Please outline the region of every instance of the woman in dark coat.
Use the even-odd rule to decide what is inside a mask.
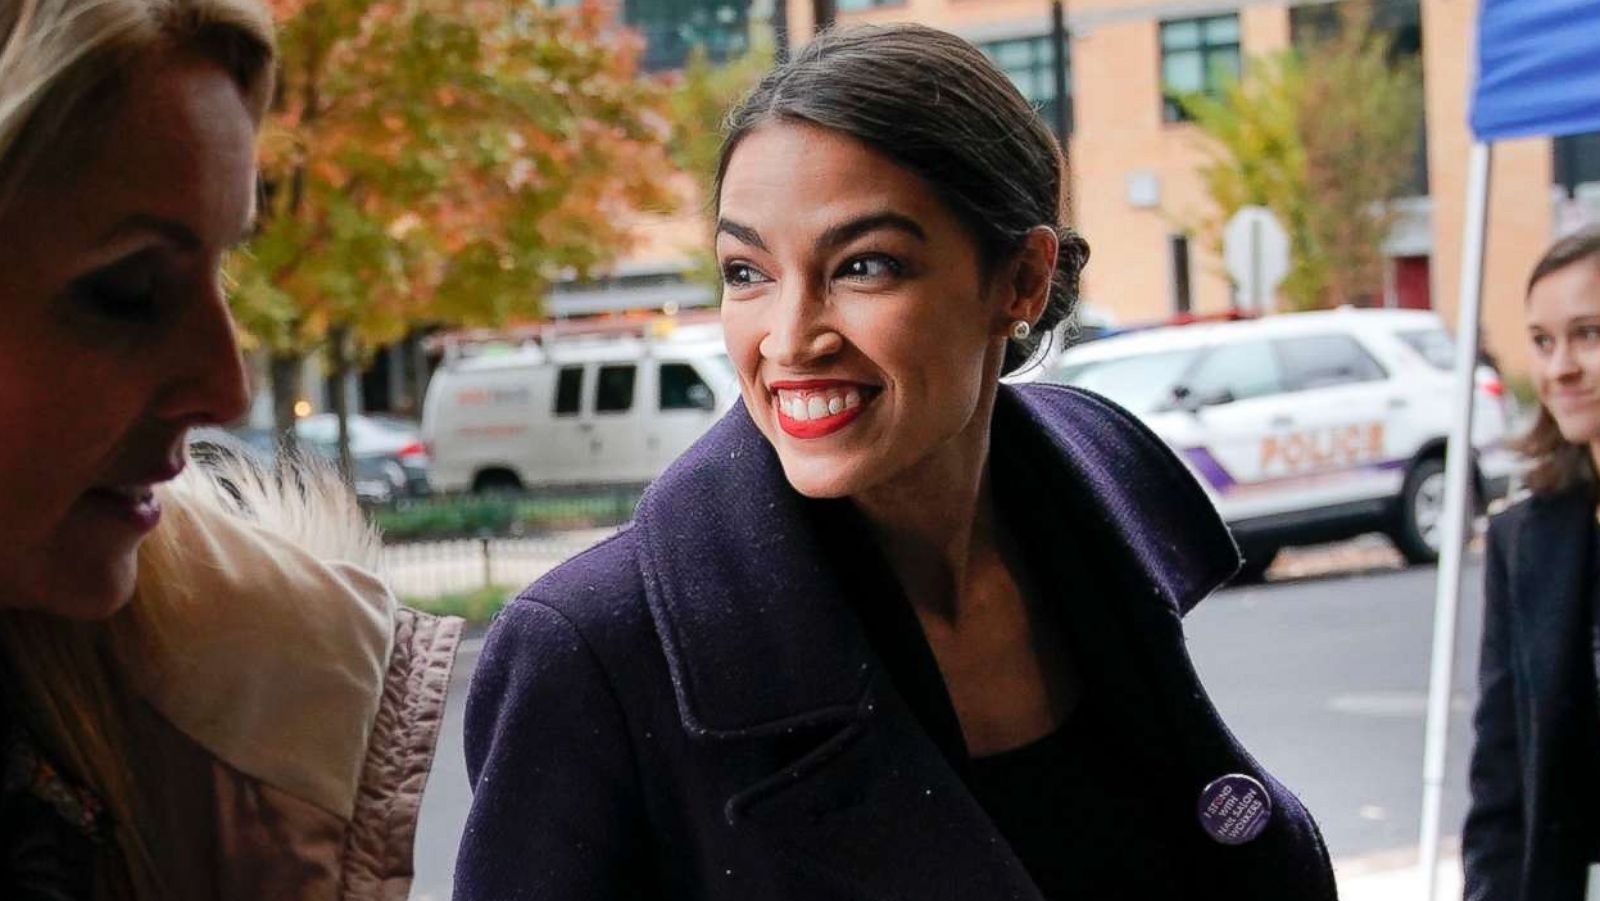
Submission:
[[[467,709],[467,755],[476,795],[458,865],[457,898],[712,899],[1333,899],[1327,855],[1309,814],[1232,739],[1201,688],[1185,651],[1180,616],[1238,569],[1236,547],[1189,472],[1139,423],[1100,397],[1056,386],[1001,387],[1073,308],[1087,245],[1060,222],[1062,164],[1052,137],[1013,86],[968,42],[924,27],[854,29],[822,37],[768,75],[732,115],[717,184],[717,255],[724,278],[723,324],[744,401],[651,487],[632,526],[528,588],[497,620],[483,651]]]
[[[1472,901],[1574,901],[1584,898],[1588,867],[1600,857],[1600,710],[1596,706],[1597,602],[1600,586],[1597,581],[1596,454],[1600,444],[1600,229],[1590,228],[1555,244],[1534,269],[1526,304],[1533,378],[1541,403],[1537,421],[1521,449],[1535,461],[1527,480],[1533,494],[1490,522],[1485,578],[1485,617],[1480,664],[1480,696],[1470,774],[1472,801],[1463,836],[1466,897]]]

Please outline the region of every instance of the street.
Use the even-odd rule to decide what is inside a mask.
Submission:
[[[1400,866],[1417,843],[1425,699],[1431,635],[1435,569],[1427,567],[1297,579],[1225,591],[1201,604],[1187,619],[1193,656],[1213,698],[1235,732],[1262,764],[1298,793],[1317,818],[1339,869],[1347,899],[1378,896],[1357,891],[1346,875]],[[477,658],[478,640],[470,639],[460,654],[435,771],[425,799],[417,846],[416,901],[444,901],[450,897],[450,873],[470,797],[462,761],[461,716],[468,678]],[[1480,567],[1474,558],[1466,568],[1444,822],[1452,846],[1465,810],[1465,774],[1481,610]]]

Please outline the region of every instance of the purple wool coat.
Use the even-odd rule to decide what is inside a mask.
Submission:
[[[455,873],[457,901],[528,899],[688,899],[708,901],[910,901],[1043,898],[1025,869],[890,682],[847,598],[840,567],[824,554],[805,500],[788,486],[773,449],[739,406],[673,465],[648,491],[631,526],[528,587],[497,619],[486,641],[467,702],[466,747],[474,800]],[[1197,898],[1321,901],[1337,896],[1327,853],[1311,815],[1233,739],[1200,685],[1185,648],[1180,617],[1238,569],[1237,549],[1209,501],[1170,451],[1131,416],[1097,396],[1071,388],[1002,386],[993,421],[993,466],[1005,465],[1007,448],[1028,444],[1053,472],[1041,474],[1041,504],[1060,513],[1074,541],[1089,542],[1083,597],[1103,605],[1127,639],[1110,684],[1137,686],[1139,701],[1124,706],[1160,736],[1161,784],[1177,786],[1173,809],[1193,812],[1203,788],[1223,775],[1246,774],[1266,787],[1273,813],[1257,839],[1233,846],[1207,840],[1184,866]]]

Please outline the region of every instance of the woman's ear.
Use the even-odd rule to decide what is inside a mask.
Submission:
[[[1000,331],[1008,331],[1013,323],[1020,320],[1033,324],[1038,321],[1046,309],[1054,282],[1059,245],[1059,240],[1055,229],[1047,226],[1038,226],[1028,232],[1022,245],[1003,272],[1001,303],[999,312],[1002,318]]]

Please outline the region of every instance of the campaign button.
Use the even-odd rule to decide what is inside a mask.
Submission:
[[[1241,845],[1256,839],[1265,829],[1272,816],[1272,801],[1264,786],[1254,778],[1243,774],[1229,774],[1210,783],[1202,790],[1197,807],[1198,816],[1203,827],[1214,840],[1225,845]]]

